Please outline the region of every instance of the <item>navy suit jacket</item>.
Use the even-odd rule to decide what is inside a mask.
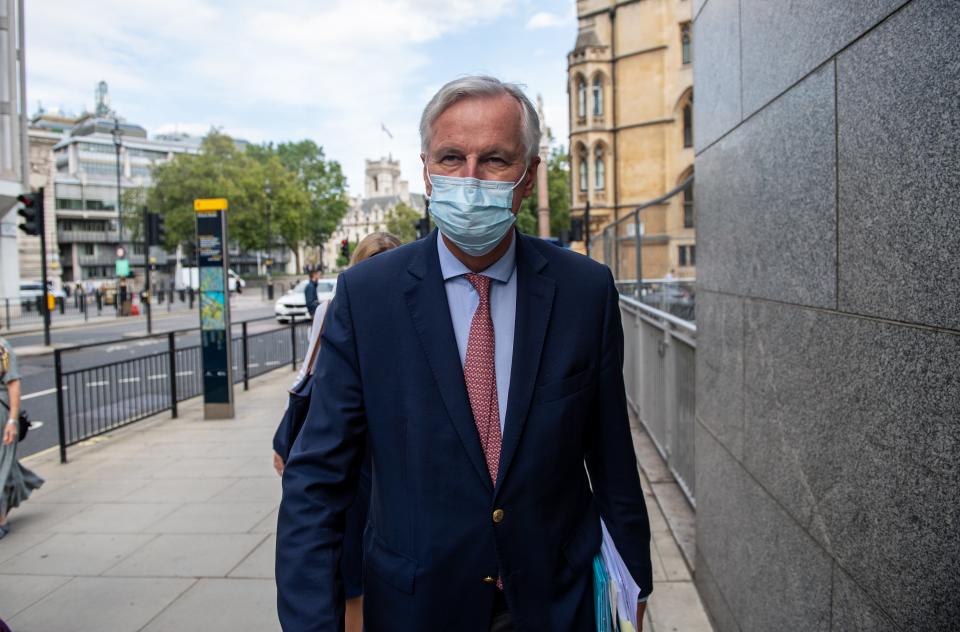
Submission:
[[[586,631],[594,629],[591,561],[601,545],[600,515],[644,596],[652,590],[648,521],[629,428],[622,372],[623,338],[617,293],[609,269],[585,257],[518,233],[516,334],[498,479],[491,482],[471,411],[441,275],[435,231],[427,238],[371,258],[342,274],[326,320],[307,419],[286,463],[279,519],[276,564],[279,615],[285,631],[338,631],[343,612],[342,591],[337,573],[346,510],[355,494],[365,447],[370,446],[373,476],[369,521],[364,537],[365,630],[488,632],[496,586],[489,578],[501,577],[517,630]]]

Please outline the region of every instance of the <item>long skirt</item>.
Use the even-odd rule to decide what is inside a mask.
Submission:
[[[0,445],[0,480],[3,486],[3,492],[0,498],[0,515],[6,516],[11,509],[15,508],[29,497],[33,490],[38,489],[45,481],[28,469],[19,464],[16,458],[17,441],[7,445]]]

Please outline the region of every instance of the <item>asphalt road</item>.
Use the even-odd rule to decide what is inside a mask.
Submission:
[[[71,399],[69,405],[86,412],[120,407],[124,412],[140,406],[147,411],[169,392],[165,355],[151,361],[149,356],[168,350],[168,336],[146,337],[144,318],[130,318],[51,331],[52,342],[56,345],[82,345],[97,343],[94,347],[62,352],[64,373],[98,366],[123,362],[108,371],[79,373],[73,381],[74,393],[65,391],[64,396]],[[42,426],[33,429],[17,451],[22,457],[58,445],[56,394],[54,386],[54,357],[51,353],[32,357],[20,357],[19,364],[22,376],[22,402],[32,421],[43,421]],[[289,338],[279,335],[253,336],[283,327],[270,317],[248,324],[251,363],[255,369],[265,370],[289,361]],[[273,316],[272,304],[249,300],[231,301],[234,338],[240,335],[239,322]],[[194,310],[177,314],[158,313],[153,328],[155,334],[198,327],[198,315]],[[0,332],[15,349],[42,344],[42,333],[8,334]],[[192,384],[197,363],[186,363],[177,370],[177,383]],[[199,345],[199,331],[176,335],[176,347],[180,349]],[[281,356],[276,348],[281,341],[287,345],[285,355]]]

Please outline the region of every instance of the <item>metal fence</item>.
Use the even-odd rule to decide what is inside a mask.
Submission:
[[[197,328],[129,339],[128,342],[155,342],[156,351],[147,351],[139,357],[87,367],[64,370],[64,358],[73,352],[102,346],[105,342],[54,350],[54,362],[60,454],[62,463],[67,461],[67,448],[80,442],[167,410],[177,417],[177,403],[202,394],[202,363]],[[298,320],[282,327],[272,322],[273,316],[236,323],[231,337],[234,382],[243,384],[244,391],[248,389],[250,379],[278,368],[289,367],[294,370],[305,357],[311,322]],[[262,324],[269,327],[261,331],[250,332],[251,327]],[[194,343],[184,343],[183,338],[198,338]]]
[[[50,315],[51,324],[74,323],[86,322],[93,318],[116,318],[121,316],[115,292],[74,292],[69,296],[57,296],[54,300]],[[0,299],[0,330],[26,330],[43,326],[43,306],[41,297],[11,298]],[[169,312],[181,309],[193,309],[196,293],[192,291],[174,291],[171,287],[161,288],[157,287],[153,293],[152,308],[154,314],[163,311]],[[135,293],[138,316],[143,316],[146,306],[142,297],[142,292],[131,292],[131,299]]]
[[[625,340],[624,377],[628,403],[646,430],[691,504],[695,506],[695,480],[694,455],[696,325],[648,305],[632,296],[621,294],[620,304]]]

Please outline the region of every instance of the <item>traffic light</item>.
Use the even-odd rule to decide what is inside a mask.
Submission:
[[[350,254],[349,247],[349,243],[347,239],[343,239],[341,242],[341,255],[345,258],[349,259]]]
[[[571,218],[570,222],[569,239],[571,241],[583,241],[584,220],[581,218]]]
[[[165,216],[158,214],[154,214],[155,220],[154,236],[155,240],[153,244],[162,246],[166,242],[165,221]]]
[[[425,237],[430,234],[430,219],[427,217],[421,217],[417,222],[417,231],[418,239]]]
[[[147,213],[146,242],[148,246],[153,245],[163,245],[165,241],[165,217],[158,213]]]
[[[36,192],[18,195],[17,199],[23,207],[17,213],[26,220],[18,226],[25,234],[35,236],[40,234],[42,230],[43,218],[43,198],[42,193]]]

